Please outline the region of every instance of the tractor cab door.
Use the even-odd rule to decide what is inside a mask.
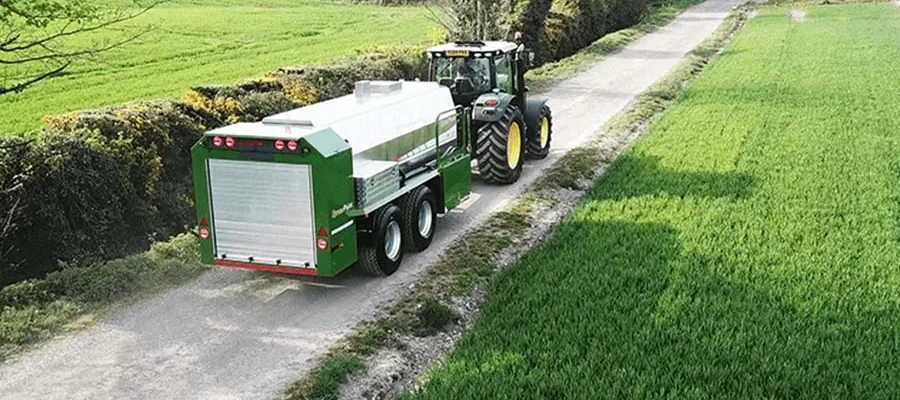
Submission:
[[[495,56],[493,60],[494,64],[495,83],[494,87],[507,94],[515,95],[516,91],[515,90],[516,70],[514,60],[511,59],[511,53],[506,53]]]

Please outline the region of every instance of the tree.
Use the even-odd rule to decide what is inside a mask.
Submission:
[[[99,7],[97,0],[0,0],[0,95],[21,91],[41,81],[62,75],[77,60],[91,57],[133,41],[149,31],[149,27],[132,32],[123,29],[123,37],[112,40],[95,40],[82,42],[74,39],[108,28],[134,18],[167,0],[129,0],[128,6],[117,8]]]
[[[431,14],[430,19],[444,27],[447,31],[448,36],[455,40],[502,40],[509,35],[509,23],[508,19],[511,14],[512,0],[437,0],[432,2],[433,6],[425,5]]]

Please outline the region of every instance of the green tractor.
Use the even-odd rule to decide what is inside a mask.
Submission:
[[[524,159],[544,159],[549,153],[552,130],[552,114],[544,99],[528,99],[524,76],[533,61],[533,52],[525,49],[524,45],[511,42],[493,41],[457,41],[434,46],[427,50],[429,61],[429,79],[450,88],[454,103],[472,110],[470,148],[472,158],[477,161],[478,171],[483,180],[492,184],[511,184],[520,178]]]

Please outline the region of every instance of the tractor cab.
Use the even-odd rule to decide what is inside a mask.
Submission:
[[[442,44],[427,49],[429,60],[429,80],[450,88],[455,104],[470,107],[481,95],[497,91],[516,96],[524,105],[524,73],[531,58],[521,45],[512,42],[494,41],[460,41]]]
[[[525,159],[543,159],[549,154],[552,126],[550,109],[545,100],[526,98],[525,71],[532,66],[533,53],[520,44],[521,34],[516,34],[516,42],[494,41],[459,41],[446,43],[429,48],[427,52],[429,63],[429,80],[449,89],[454,105],[471,110],[470,119],[471,124],[469,146],[472,157],[477,161],[479,176],[488,183],[509,184],[519,180]]]

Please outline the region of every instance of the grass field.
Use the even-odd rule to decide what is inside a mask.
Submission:
[[[345,57],[369,46],[415,44],[427,43],[437,37],[438,27],[427,19],[425,9],[327,3],[310,0],[204,1],[174,0],[128,23],[133,26],[155,25],[159,28],[124,48],[105,54],[95,63],[83,63],[69,70],[69,75],[40,84],[21,94],[0,96],[0,135],[25,131],[40,127],[40,121],[46,115],[123,104],[131,101],[164,98],[178,98],[194,84],[228,84],[285,66],[324,63]],[[110,30],[101,34],[80,38],[81,42],[123,37],[120,33]],[[0,77],[14,71],[0,69]]]
[[[900,366],[900,112],[900,6],[882,4],[808,7],[806,23],[789,23],[785,8],[767,9],[749,23],[724,54],[632,148],[622,155],[582,205],[559,228],[551,242],[530,254],[498,280],[475,328],[465,336],[443,365],[430,375],[426,391],[408,398],[423,399],[503,398],[590,399],[621,398],[896,398]]]

